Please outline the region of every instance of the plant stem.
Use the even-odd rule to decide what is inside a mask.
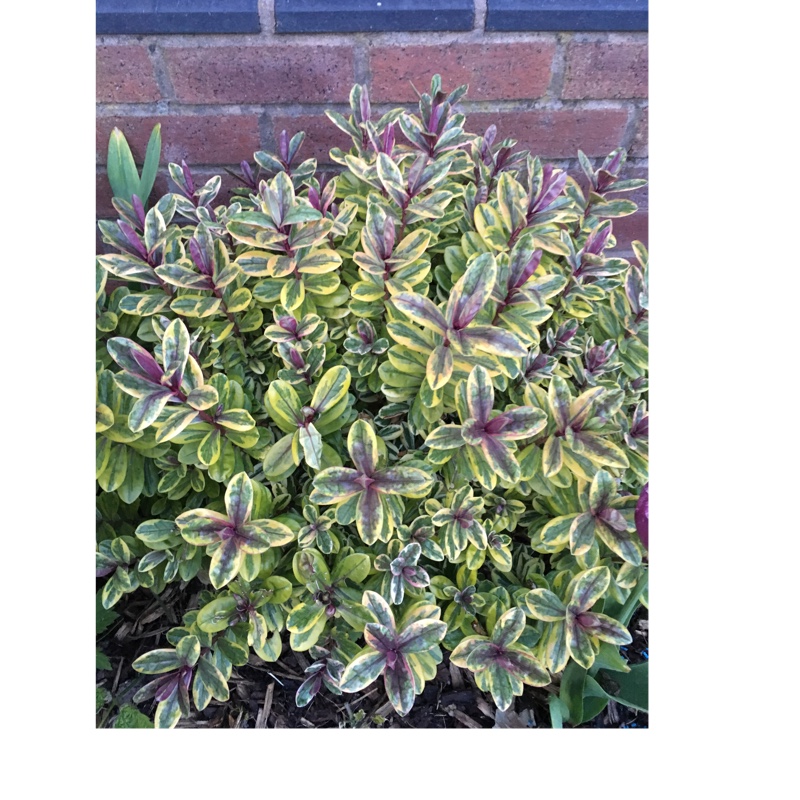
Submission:
[[[627,627],[635,611],[640,599],[648,584],[649,570],[644,572],[643,576],[639,580],[623,606],[618,619],[621,624]]]

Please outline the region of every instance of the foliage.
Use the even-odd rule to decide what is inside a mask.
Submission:
[[[129,211],[133,207],[138,215],[147,203],[154,184],[161,152],[161,140],[160,123],[157,123],[152,130],[146,150],[141,176],[136,166],[128,142],[120,129],[116,127],[110,133],[107,157],[108,178],[116,201],[123,203]]]
[[[365,87],[353,87],[350,115],[327,114],[353,141],[349,152],[331,151],[342,172],[319,176],[315,159],[300,160],[304,134],[282,135],[278,154],[256,153],[228,203],[219,202],[220,177],[197,186],[186,163],[168,165],[175,189],[144,210],[144,200],[116,199],[120,220],[99,222],[107,252],[97,258],[97,570],[104,610],[136,591],[159,595],[171,584],[195,600],[160,648],[142,654],[132,665],[142,676],[135,697],[163,728],[229,696],[229,680],[249,659],[276,662],[286,646],[314,659],[296,693],[301,706],[321,692],[356,692],[380,678],[397,713],[407,714],[447,651],[504,710],[528,687],[548,686],[553,721],[575,723],[609,698],[636,695],[618,647],[631,640],[625,626],[646,595],[648,258],[638,242],[631,260],[615,255],[614,219],[635,212],[635,204],[617,196],[644,183],[621,177],[626,154],[617,149],[598,166],[579,153],[586,180],[580,182],[488,131],[470,135],[457,105],[467,87],[446,94],[437,75],[415,114],[397,108],[374,120]]]

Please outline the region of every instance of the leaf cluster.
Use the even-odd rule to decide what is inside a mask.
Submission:
[[[647,403],[648,257],[638,242],[632,260],[615,255],[614,219],[636,211],[632,202],[615,197],[642,184],[621,177],[626,154],[618,149],[598,165],[580,154],[587,181],[581,183],[489,130],[471,135],[458,105],[467,87],[445,93],[437,75],[414,113],[397,108],[374,120],[365,86],[353,87],[350,115],[327,114],[352,140],[350,151],[332,150],[339,174],[318,175],[315,159],[302,159],[303,133],[281,135],[278,154],[259,152],[239,169],[240,186],[227,203],[219,202],[219,176],[198,185],[186,163],[168,165],[174,189],[147,208],[115,185],[118,220],[99,222],[106,249],[96,267],[97,570],[102,607],[109,610],[135,591],[160,595],[171,584],[196,600],[166,642],[133,662],[144,678],[136,697],[163,728],[228,697],[230,676],[250,659],[275,662],[287,647],[315,658],[297,692],[298,704],[310,703],[319,692],[356,692],[380,678],[397,713],[407,714],[447,651],[504,710],[527,687],[579,686],[597,701],[602,670],[626,671],[619,653],[633,606],[646,602]],[[551,706],[555,719],[581,719],[572,699]]]

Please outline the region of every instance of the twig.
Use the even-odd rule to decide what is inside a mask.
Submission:
[[[453,704],[448,706],[444,706],[443,709],[448,715],[456,719],[468,728],[479,729],[483,727],[470,717],[456,708]]]
[[[275,683],[271,682],[267,688],[264,702],[258,714],[255,727],[258,728],[267,728],[268,719],[272,706]]]
[[[452,686],[455,691],[461,691],[464,687],[464,681],[460,669],[454,664],[451,661],[449,665],[449,670]]]
[[[495,720],[495,712],[493,708],[489,705],[483,697],[476,697],[476,705],[481,712],[490,719]]]
[[[392,711],[393,707],[390,701],[387,701],[380,706],[376,708],[365,716],[363,720],[358,724],[358,728],[367,728],[373,719],[377,716],[384,717]]]
[[[120,662],[118,667],[116,673],[112,686],[111,692],[112,696],[115,695],[118,687],[121,671],[124,659],[120,659]]]

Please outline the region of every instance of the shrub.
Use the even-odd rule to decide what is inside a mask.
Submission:
[[[496,144],[494,125],[481,136],[468,134],[456,105],[467,87],[445,94],[436,75],[416,114],[396,109],[373,121],[365,87],[353,87],[350,116],[327,114],[354,142],[349,152],[331,151],[342,172],[318,176],[314,159],[299,160],[304,134],[281,135],[279,155],[256,152],[229,204],[215,204],[221,178],[196,186],[188,165],[168,165],[176,189],[149,208],[117,196],[118,221],[98,223],[110,252],[97,258],[97,569],[106,610],[135,590],[162,593],[170,583],[198,596],[197,603],[166,636],[169,646],[143,654],[132,667],[150,677],[133,700],[156,700],[155,725],[168,728],[214,699],[225,702],[232,671],[252,658],[276,662],[285,644],[316,659],[296,696],[307,705],[319,691],[354,692],[382,677],[397,713],[406,715],[447,651],[504,710],[526,685],[550,688],[552,717],[578,723],[615,696],[599,672],[611,669],[621,681],[628,669],[617,648],[632,640],[625,626],[646,593],[646,565],[635,519],[647,521],[639,491],[647,481],[647,252],[636,242],[634,261],[614,255],[613,219],[635,212],[635,204],[617,196],[644,183],[620,178],[626,153],[616,149],[596,168],[579,152],[587,186],[505,140]]]

